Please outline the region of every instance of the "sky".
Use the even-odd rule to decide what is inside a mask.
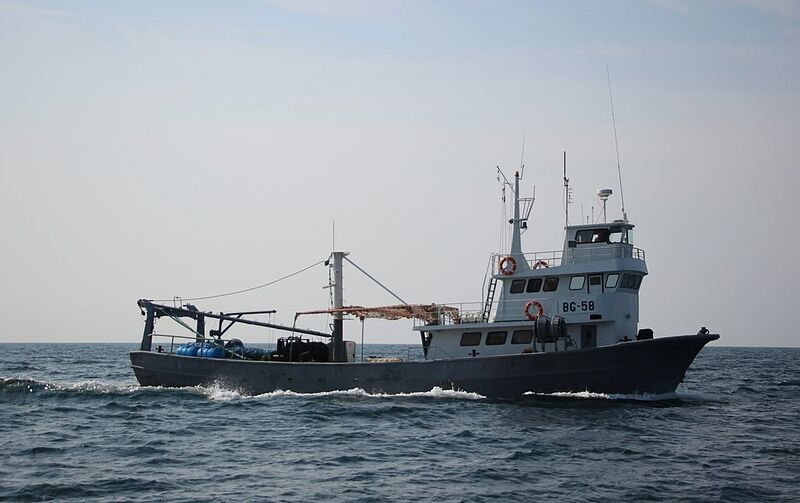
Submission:
[[[563,246],[562,151],[567,150],[573,197],[573,223],[598,206],[595,190],[610,186],[609,216],[619,217],[619,195],[606,66],[611,76],[627,215],[636,226],[635,245],[645,250],[650,273],[640,290],[640,326],[653,328],[657,336],[695,333],[703,325],[723,336],[716,344],[730,346],[799,346],[800,336],[793,313],[798,301],[800,234],[793,203],[800,184],[796,155],[800,117],[800,2],[779,0],[582,2],[297,0],[0,2],[0,313],[4,321],[0,342],[134,342],[141,338],[142,322],[136,299],[206,296],[263,284],[325,259],[334,245],[408,302],[480,302],[489,254],[501,251],[503,227],[496,165],[510,175],[524,161],[523,191],[537,190],[530,228],[522,237],[525,251],[557,250]],[[278,309],[273,321],[291,324],[296,311],[326,308],[328,270],[322,264],[286,281],[242,295],[195,302],[202,310]],[[345,303],[367,305],[391,304],[396,300],[352,268],[345,266]],[[418,343],[410,322],[366,321],[366,342]],[[301,317],[300,326],[324,331],[327,318]],[[253,329],[241,335],[260,343],[276,334]],[[346,338],[360,339],[359,322],[348,321]]]

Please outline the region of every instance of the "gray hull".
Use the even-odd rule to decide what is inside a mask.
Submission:
[[[140,384],[144,386],[180,387],[216,384],[248,394],[261,394],[281,389],[305,393],[361,388],[369,392],[400,393],[429,391],[435,387],[475,392],[488,397],[518,397],[527,392],[549,393],[563,391],[588,391],[602,393],[667,393],[675,390],[695,357],[705,344],[720,337],[715,334],[697,334],[623,343],[611,346],[569,351],[441,360],[379,363],[295,363],[250,361],[191,357],[145,351],[131,351],[132,367]]]

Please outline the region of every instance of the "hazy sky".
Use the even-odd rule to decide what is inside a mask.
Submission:
[[[511,173],[519,163],[522,134],[527,135],[525,186],[537,185],[534,218],[522,244],[526,250],[553,250],[562,247],[561,155],[566,148],[575,195],[571,214],[588,213],[599,187],[618,188],[605,65],[611,68],[628,216],[636,225],[636,245],[646,250],[650,273],[641,290],[641,324],[661,335],[695,333],[702,324],[722,334],[721,345],[800,345],[797,323],[800,234],[792,203],[800,187],[796,152],[800,137],[800,2],[779,0],[610,2],[374,1],[0,2],[0,279],[1,341],[137,341],[143,330],[136,299],[209,295],[266,282],[325,258],[331,248],[332,221],[336,221],[336,246],[410,302],[478,302],[489,253],[500,250],[500,201],[495,165]],[[245,295],[197,304],[206,310],[278,308],[277,320],[290,324],[295,311],[327,307],[327,270],[322,265],[285,283]],[[393,299],[350,267],[346,269],[346,303],[391,304]],[[419,342],[409,322],[367,322],[367,342]],[[319,316],[299,324],[323,330],[327,320]],[[347,323],[348,338],[358,338],[358,323]],[[244,336],[262,342],[268,335],[253,330]],[[620,200],[615,193],[609,205],[618,217]]]

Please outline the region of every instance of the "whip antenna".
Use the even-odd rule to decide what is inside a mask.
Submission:
[[[616,126],[612,92],[609,69],[607,64],[606,67],[611,109],[615,146],[617,164],[620,190],[621,206],[624,222],[628,221],[624,203],[624,196],[621,173],[621,168],[618,144],[617,131]]]

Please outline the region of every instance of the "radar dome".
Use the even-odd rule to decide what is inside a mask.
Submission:
[[[612,189],[608,188],[604,189],[601,189],[597,190],[597,195],[599,198],[604,200],[609,198],[612,194],[613,193]]]

